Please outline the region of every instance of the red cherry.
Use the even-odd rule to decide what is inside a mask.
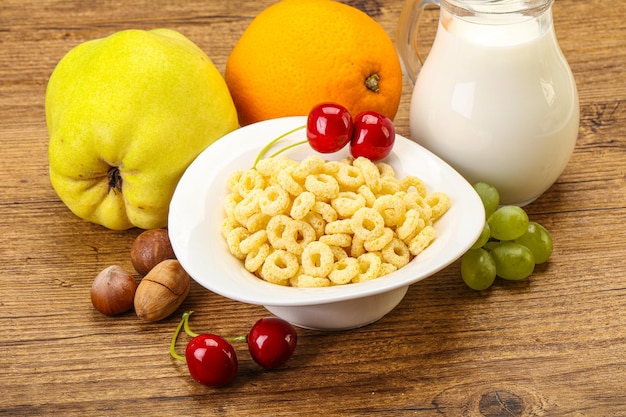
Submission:
[[[310,145],[315,151],[322,153],[332,153],[340,150],[350,141],[353,127],[352,118],[348,110],[344,107],[335,103],[323,103],[314,107],[309,114],[307,120],[307,138]]]
[[[371,111],[367,111],[360,114],[355,118],[353,132],[350,144],[350,150],[351,154],[354,158],[365,157],[373,161],[377,161],[383,159],[388,156],[393,147],[395,139],[395,129],[392,121],[385,116],[376,112]]]
[[[235,351],[231,344],[226,340],[219,336],[211,334],[201,334],[191,339],[186,348],[185,356],[189,372],[193,379],[202,384],[209,386],[216,387],[224,385],[230,382],[236,375],[238,368],[238,363]]]
[[[258,364],[267,369],[270,369],[278,367],[285,363],[292,355],[295,349],[297,342],[297,334],[295,328],[285,320],[275,317],[259,319],[253,326],[247,336],[248,347],[252,357]]]

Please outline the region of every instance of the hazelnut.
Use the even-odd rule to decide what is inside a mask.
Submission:
[[[138,286],[133,276],[120,266],[112,265],[99,272],[94,280],[90,291],[91,301],[95,309],[104,314],[111,316],[121,314],[130,310],[133,306],[134,299],[136,290]]]
[[[167,259],[175,259],[176,257],[172,248],[167,229],[153,229],[142,232],[135,240],[132,245],[130,255],[131,261],[137,273],[143,276],[145,275],[160,262]]]
[[[135,294],[134,303],[135,311],[138,317],[143,320],[152,322],[162,320],[170,315],[182,304],[189,292],[190,288],[191,280],[189,276],[177,260],[171,259],[167,259],[156,265],[140,282]]]

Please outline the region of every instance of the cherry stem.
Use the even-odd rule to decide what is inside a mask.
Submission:
[[[257,157],[254,163],[252,168],[254,169],[258,163],[269,150],[272,146],[285,137],[299,130],[305,129],[306,125],[304,125],[293,129],[279,136],[273,140],[268,143],[260,152]],[[272,155],[272,157],[276,155],[281,153],[287,149],[291,148],[300,144],[305,143],[305,141],[303,141],[283,149]]]
[[[170,353],[173,358],[186,362],[186,358],[176,352],[176,343],[181,330],[185,329],[184,330],[187,335],[193,338],[200,335],[191,330],[189,326],[189,318],[194,311],[187,311],[189,312],[184,312],[171,340],[170,347]],[[247,342],[247,335],[241,335],[239,336],[223,338],[230,342]]]
[[[189,315],[193,313],[192,311],[188,312],[185,312],[175,331],[171,340],[170,347],[170,353],[173,358],[186,362],[186,357],[179,355],[176,351],[176,343],[179,334],[184,325],[187,323]]]

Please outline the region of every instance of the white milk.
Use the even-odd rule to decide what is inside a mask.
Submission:
[[[526,204],[534,200],[552,185],[563,171],[573,151],[578,132],[579,120],[578,96],[571,72],[557,44],[551,18],[542,20],[520,18],[518,23],[495,21],[485,26],[444,15],[444,9],[432,49],[418,76],[411,101],[410,124],[412,138],[448,162],[471,182],[484,181],[493,184],[500,191],[502,204]]]

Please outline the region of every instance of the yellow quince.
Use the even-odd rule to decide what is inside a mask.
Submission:
[[[190,163],[210,144],[238,127],[237,113],[224,79],[207,55],[196,45],[180,33],[166,29],[120,31],[105,38],[88,41],[73,48],[59,62],[51,75],[46,92],[46,117],[49,134],[49,169],[52,186],[63,202],[79,217],[115,230],[122,230],[134,227],[150,229],[166,226],[169,204],[178,181]]]

